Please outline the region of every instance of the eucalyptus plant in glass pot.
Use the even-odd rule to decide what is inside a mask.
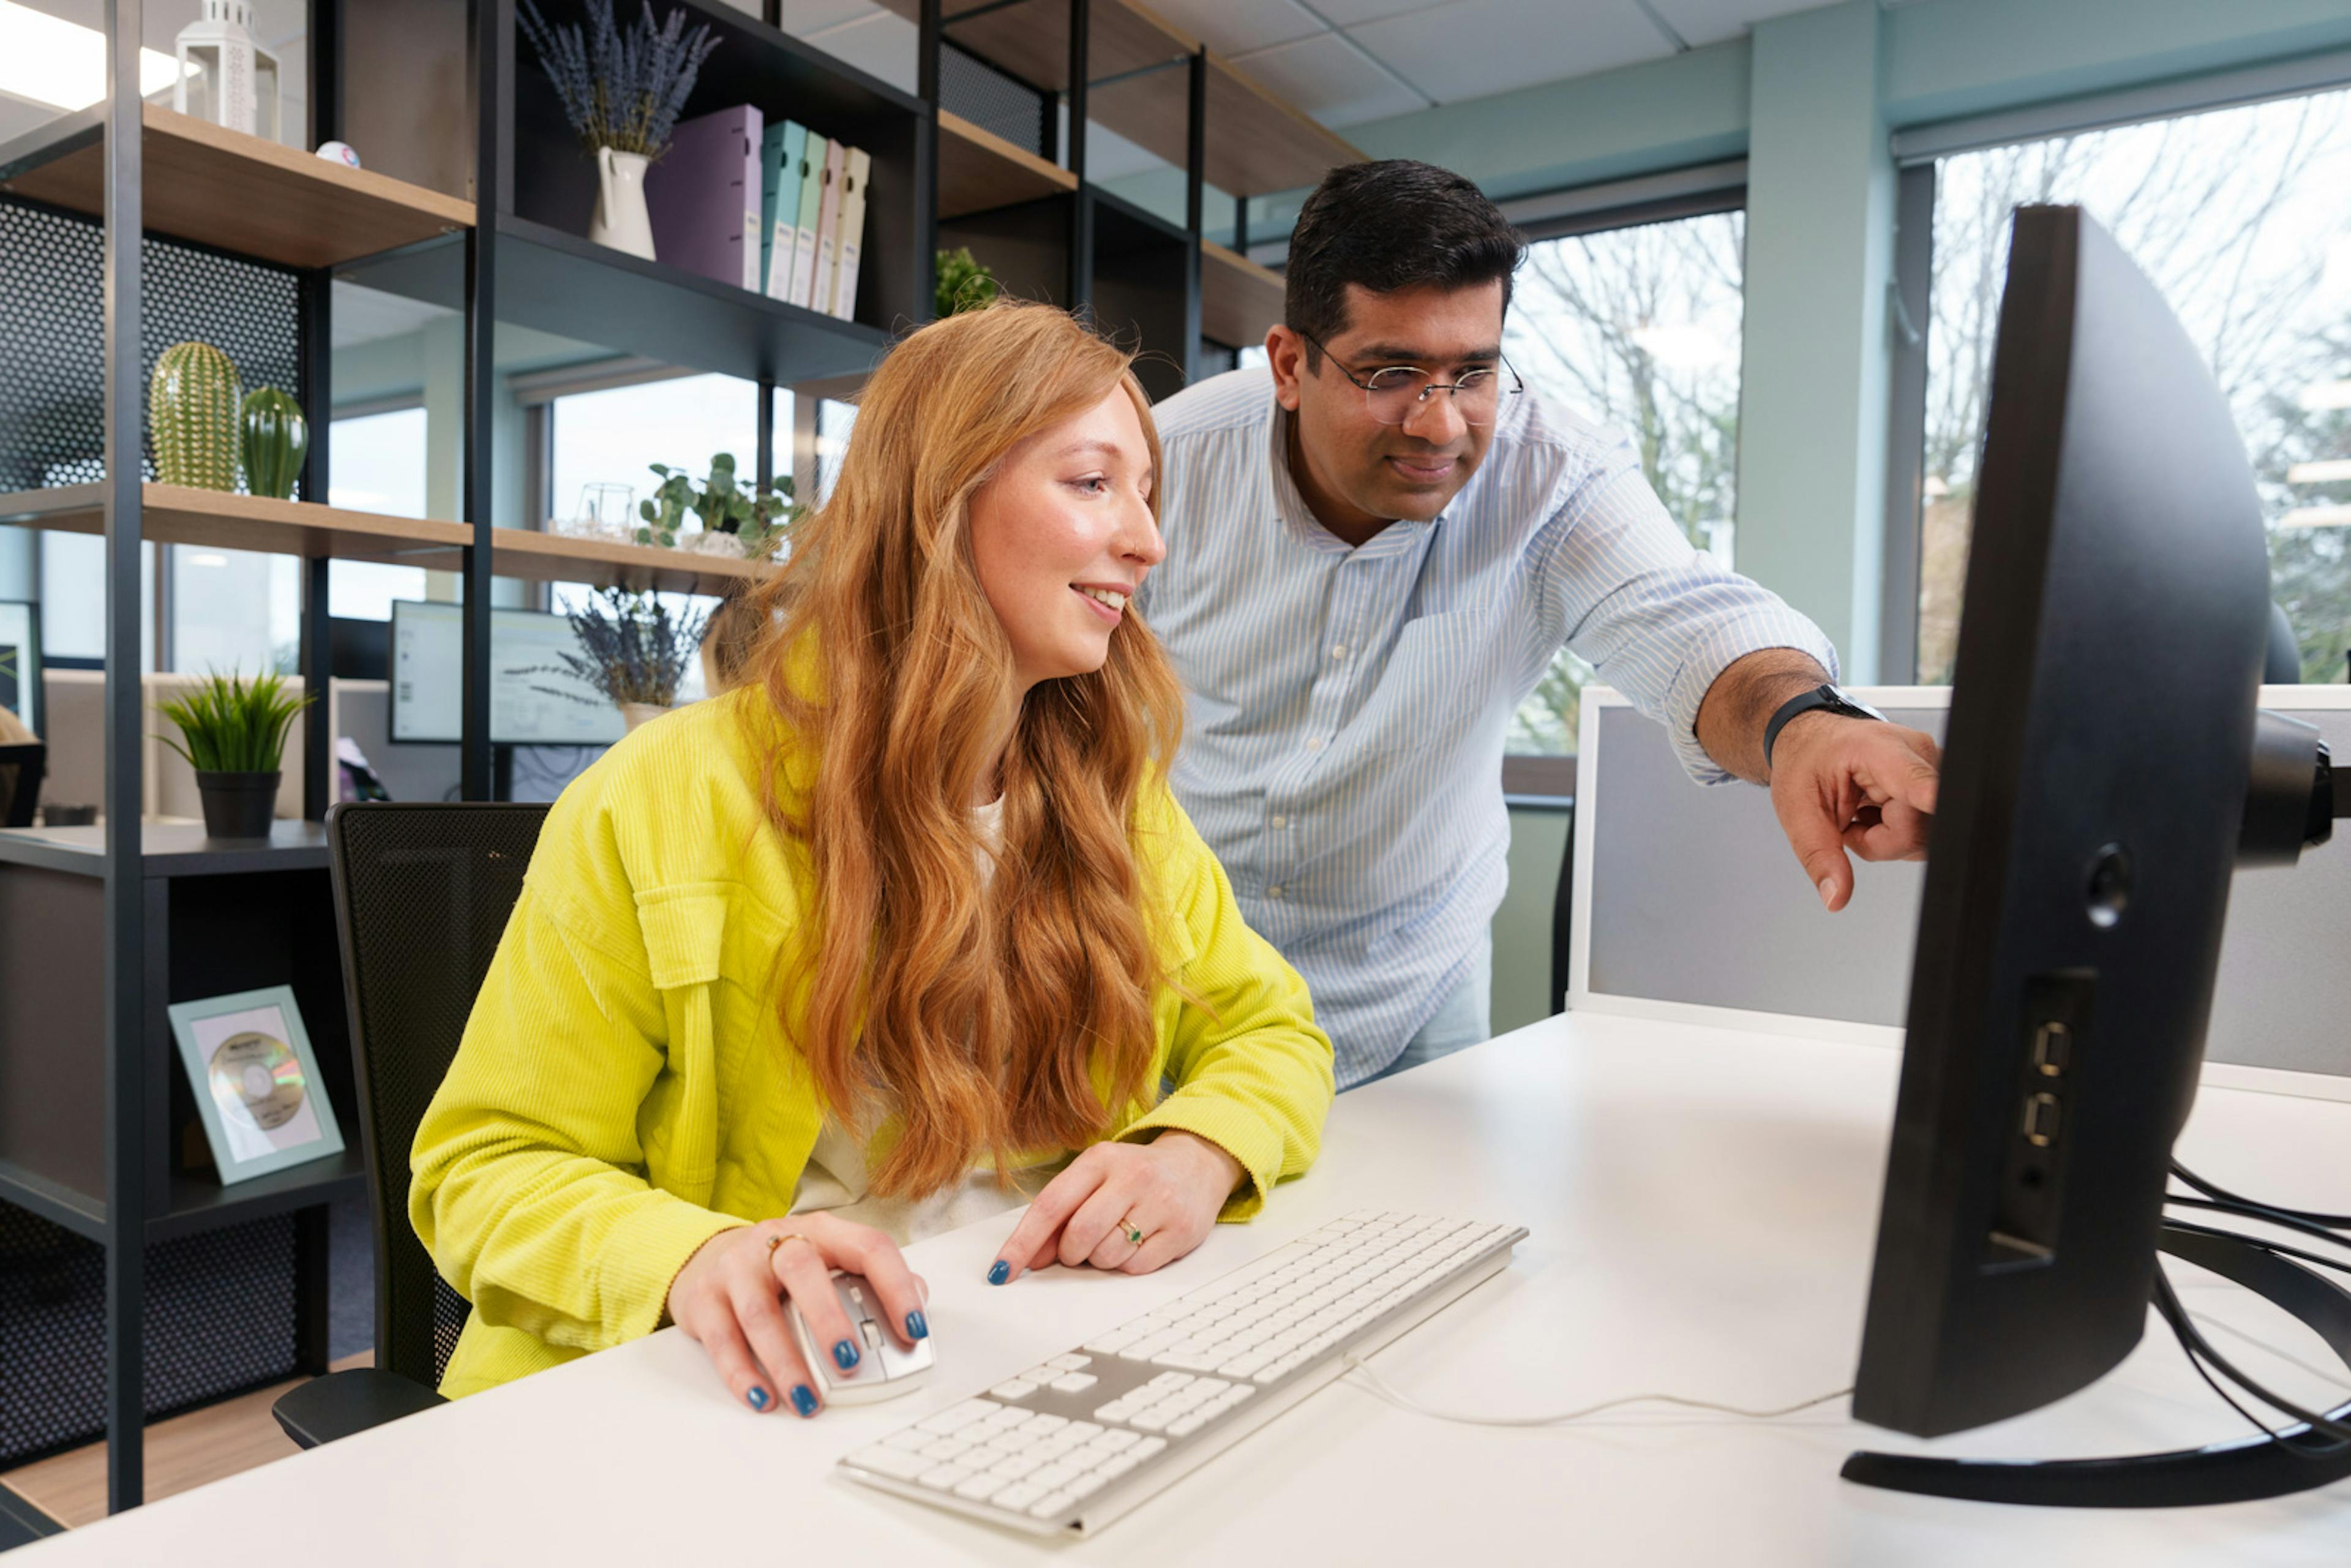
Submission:
[[[569,615],[580,652],[557,654],[557,665],[541,667],[544,673],[569,674],[619,708],[630,731],[673,707],[679,687],[695,658],[708,619],[706,612],[695,611],[674,616],[655,594],[615,587],[601,590]],[[545,685],[539,691],[594,706],[593,701],[572,690]]]
[[[269,672],[246,680],[233,673],[225,676],[214,672],[185,695],[159,702],[157,710],[181,731],[181,740],[159,737],[194,767],[208,837],[224,839],[267,837],[279,786],[284,742],[293,721],[313,700],[309,695],[296,696],[280,675]]]

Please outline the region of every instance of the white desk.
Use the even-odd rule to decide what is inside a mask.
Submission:
[[[2102,1513],[2005,1509],[1873,1492],[1836,1478],[1851,1447],[1922,1447],[1848,1423],[1842,1404],[1773,1425],[1661,1411],[1534,1431],[1464,1427],[1403,1413],[1347,1383],[1333,1385],[1089,1542],[1040,1542],[871,1491],[835,1474],[835,1458],[1348,1209],[1370,1205],[1518,1221],[1532,1230],[1511,1269],[1376,1357],[1384,1375],[1432,1404],[1485,1413],[1549,1411],[1646,1389],[1773,1406],[1847,1385],[1855,1359],[1897,1059],[1886,1050],[1587,1014],[1564,1016],[1339,1100],[1318,1168],[1278,1194],[1255,1227],[1220,1228],[1193,1259],[1144,1280],[1055,1270],[998,1289],[981,1278],[1011,1216],[918,1244],[910,1256],[930,1282],[941,1366],[923,1395],[811,1420],[749,1415],[728,1399],[697,1347],[672,1331],[27,1549],[26,1568],[78,1562],[197,1564],[645,1563],[1068,1563],[1982,1564],[2027,1546],[2045,1563],[2342,1563],[2351,1556],[2351,1488],[2220,1510]],[[1938,1445],[1936,1451],[2017,1457],[2136,1451],[2233,1437],[2235,1418],[2197,1381],[2159,1324],[2122,1370],[2056,1407]],[[2351,1104],[2208,1089],[2181,1147],[2183,1159],[2225,1186],[2299,1206],[2351,1210]],[[2315,1337],[2185,1265],[2173,1265],[2190,1309],[2232,1320],[2322,1365]],[[2315,1402],[2321,1385],[2231,1341],[2247,1367]]]

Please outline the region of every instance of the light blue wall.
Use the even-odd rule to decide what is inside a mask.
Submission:
[[[1419,157],[1469,174],[1499,199],[1646,174],[1744,155],[1750,160],[1748,301],[1740,466],[1739,564],[1821,622],[1845,653],[1849,678],[1875,678],[1886,395],[1885,287],[1894,222],[1885,140],[1890,130],[2351,47],[2351,5],[2343,0],[1923,0],[1881,11],[1871,0],[1848,2],[1763,23],[1751,37],[1646,64],[1352,127],[1344,133],[1371,157]],[[1297,193],[1251,203],[1251,235],[1262,238],[1283,231],[1300,200]]]
[[[1894,172],[1876,92],[1882,13],[1864,3],[1801,13],[1759,26],[1752,42],[1743,375],[1739,449],[1738,566],[1812,617],[1841,652],[1845,679],[1876,683],[1888,364],[1885,307],[1892,252]]]

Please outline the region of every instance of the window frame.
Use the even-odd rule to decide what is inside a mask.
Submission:
[[[1896,230],[1888,294],[1891,347],[1885,512],[1881,554],[1880,660],[1885,664],[1888,650],[1902,649],[1902,684],[1917,684],[1926,398],[1934,256],[1933,218],[1940,161],[1946,157],[2065,136],[2140,125],[2351,89],[2351,48],[1914,126],[1895,131],[1888,141],[1896,172]]]
[[[1530,245],[1746,210],[1748,204],[1747,160],[1739,158],[1623,180],[1570,188],[1498,204]],[[1502,789],[1511,809],[1559,810],[1572,808],[1577,787],[1577,755],[1506,752],[1502,760]],[[1742,277],[1741,376],[1744,371],[1744,314]]]

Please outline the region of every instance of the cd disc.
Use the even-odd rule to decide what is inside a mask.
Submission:
[[[223,1115],[266,1133],[291,1121],[302,1105],[306,1086],[301,1063],[285,1042],[260,1031],[244,1031],[227,1038],[214,1053],[208,1071],[212,1092]]]

